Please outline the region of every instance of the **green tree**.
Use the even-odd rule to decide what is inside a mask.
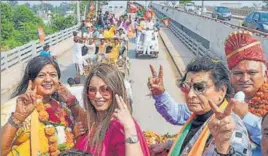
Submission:
[[[73,16],[69,16],[65,17],[63,16],[57,15],[53,17],[51,26],[53,29],[54,30],[63,30],[72,26],[75,25],[75,20]]]
[[[184,5],[184,4],[193,2],[190,0],[179,0],[180,2],[180,4]]]

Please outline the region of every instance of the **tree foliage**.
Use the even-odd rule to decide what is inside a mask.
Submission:
[[[5,51],[27,43],[33,40],[38,39],[38,32],[37,30],[38,26],[42,26],[46,35],[48,35],[75,25],[75,20],[73,16],[69,16],[65,17],[60,13],[57,13],[57,10],[61,12],[61,9],[58,9],[52,5],[48,3],[44,3],[44,5],[33,5],[31,8],[29,4],[18,5],[16,1],[9,1],[8,3],[0,2],[1,12],[1,34],[0,47],[1,51]],[[50,10],[53,14],[51,25],[45,25],[41,17],[37,16],[37,12],[42,8],[46,10]],[[69,9],[70,7],[65,10],[63,12]]]
[[[184,5],[184,4],[193,2],[190,0],[179,0],[180,4]]]

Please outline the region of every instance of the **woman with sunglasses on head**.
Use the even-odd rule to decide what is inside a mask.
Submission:
[[[158,77],[153,67],[151,66],[153,77],[149,78],[148,85],[154,97],[159,104],[155,104],[157,108],[162,107],[159,111],[166,119],[172,117],[168,115],[165,116],[164,112],[173,111],[177,116],[173,116],[172,119],[179,121],[183,126],[179,132],[176,140],[165,143],[164,144],[152,145],[153,154],[159,153],[165,150],[169,150],[169,155],[173,156],[182,155],[187,155],[191,156],[200,155],[251,155],[251,149],[247,131],[241,119],[237,115],[232,113],[232,109],[233,105],[236,101],[233,99],[229,99],[230,95],[232,92],[228,70],[220,60],[205,56],[203,57],[198,57],[187,65],[186,72],[180,82],[180,87],[183,93],[185,94],[186,104],[181,104],[170,106],[161,106],[162,99],[156,99],[160,96],[167,93],[164,88],[163,81],[163,69],[161,66]]]
[[[72,107],[78,104],[76,99],[60,82],[61,73],[58,65],[52,57],[38,56],[30,60],[27,65],[22,79],[18,86],[12,95],[12,99],[17,98],[15,111],[11,115],[6,124],[2,127],[1,138],[1,153],[3,156],[10,155],[18,155],[29,156],[46,155],[57,156],[60,152],[73,148],[75,141],[73,131],[74,119],[78,120],[80,115],[83,115],[84,111],[78,107]],[[70,109],[80,112],[72,115]]]
[[[87,151],[96,156],[149,156],[149,151],[141,129],[130,113],[130,106],[127,97],[127,93],[125,88],[123,79],[119,71],[111,65],[105,64],[99,64],[91,70],[86,80],[83,92],[84,108],[85,108],[89,118],[86,122],[88,123],[88,134],[85,134],[78,138],[75,148],[83,151]]]

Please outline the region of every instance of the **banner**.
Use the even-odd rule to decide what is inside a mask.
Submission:
[[[45,36],[46,38],[45,32],[44,32],[42,27],[40,26],[38,26],[38,33],[40,44],[44,44]]]

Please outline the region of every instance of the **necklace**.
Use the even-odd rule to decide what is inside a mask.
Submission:
[[[67,150],[71,149],[74,145],[74,137],[71,127],[70,129],[71,121],[70,119],[69,119],[67,111],[63,108],[55,101],[51,99],[48,101],[51,103],[44,103],[40,100],[37,100],[36,107],[36,109],[38,113],[38,117],[40,122],[45,125],[44,131],[48,140],[49,148],[49,152],[48,154],[52,156],[56,156],[60,154],[61,151]]]
[[[249,111],[254,114],[260,117],[263,117],[268,111],[268,83],[263,84],[262,86],[257,92],[254,96],[249,102]]]

